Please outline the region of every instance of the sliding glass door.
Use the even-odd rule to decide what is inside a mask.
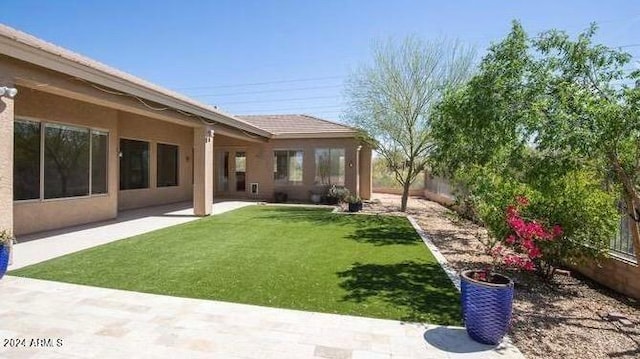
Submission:
[[[245,151],[237,150],[221,150],[216,151],[214,169],[215,167],[215,194],[230,196],[239,195],[244,195],[247,190],[247,184],[246,180],[247,170],[247,157]]]

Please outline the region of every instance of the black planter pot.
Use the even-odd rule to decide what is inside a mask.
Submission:
[[[358,202],[356,203],[349,203],[348,206],[348,211],[351,212],[357,212],[361,211],[363,206],[362,202]]]
[[[509,278],[497,273],[491,273],[495,283],[484,282],[473,279],[474,270],[467,270],[460,273],[461,283],[461,298],[464,323],[469,336],[476,341],[484,344],[497,345],[501,341],[508,331],[511,323],[513,297],[514,293],[514,282]]]

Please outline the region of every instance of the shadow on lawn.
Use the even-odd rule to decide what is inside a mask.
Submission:
[[[346,237],[359,242],[372,244],[377,246],[388,245],[424,245],[414,229],[408,225],[401,226],[399,226],[397,222],[394,223],[384,224],[356,229],[354,233]]]
[[[274,207],[266,207],[266,209],[257,215],[251,220],[263,220],[266,222],[280,222],[291,223],[292,221],[299,222],[307,222],[315,224],[338,224],[343,225],[352,223],[347,216],[340,215],[331,213],[330,210],[323,208],[287,207]]]
[[[362,303],[368,300],[381,300],[404,309],[405,315],[399,320],[415,322],[427,322],[445,325],[461,325],[461,312],[459,304],[459,296],[449,280],[437,263],[421,263],[413,261],[405,261],[400,263],[388,264],[367,264],[355,263],[350,269],[336,274],[342,281],[339,285],[348,292],[343,298],[344,301]]]
[[[336,213],[331,213],[327,208],[299,207],[280,207],[272,206],[255,217],[255,219],[269,221],[274,221],[289,222],[293,221],[308,222],[316,224],[356,225],[359,226],[397,226],[400,221],[406,221],[404,218],[395,216],[377,215],[367,215]],[[407,228],[411,227],[407,221]]]
[[[325,210],[310,208],[298,208],[274,207],[264,213],[259,215],[258,219],[269,221],[277,221],[285,223],[298,222],[303,222],[312,223],[315,225],[349,225],[355,228],[354,232],[347,236],[346,238],[359,242],[372,244],[377,246],[388,245],[422,245],[422,241],[413,228],[406,219],[399,217],[372,215],[351,215],[330,213]]]

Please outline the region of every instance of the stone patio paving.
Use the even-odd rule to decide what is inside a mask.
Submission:
[[[432,326],[377,319],[271,308],[240,304],[157,295],[6,276],[0,282],[0,295],[3,304],[0,308],[0,339],[25,339],[25,348],[18,342],[18,347],[0,346],[0,357],[17,358],[353,358],[523,358],[518,349],[506,343],[497,348],[478,344],[470,340],[462,328]],[[29,347],[32,338],[50,340],[51,347]]]
[[[463,328],[420,324],[360,317],[272,308],[223,302],[157,295],[6,276],[0,282],[0,337],[3,345],[0,349],[0,357],[17,358],[326,358],[524,358],[518,349],[507,340],[497,347],[482,345],[470,340]],[[180,208],[175,205],[125,212],[116,220],[24,237],[16,247],[13,269],[72,252],[164,227],[197,219],[189,213],[190,207]],[[223,202],[215,205],[213,213],[220,213],[251,204],[240,202]]]

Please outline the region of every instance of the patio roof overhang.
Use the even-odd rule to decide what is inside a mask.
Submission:
[[[95,85],[143,99],[170,108],[199,122],[203,121],[221,125],[225,128],[237,129],[241,133],[246,133],[253,137],[271,138],[272,134],[262,129],[258,128],[208,105],[202,104],[187,97],[148,82],[90,59],[44,41],[30,35],[0,24],[0,54],[67,75],[73,79],[79,79]],[[27,79],[18,79],[17,84],[23,86],[48,91],[37,83],[32,83]]]

